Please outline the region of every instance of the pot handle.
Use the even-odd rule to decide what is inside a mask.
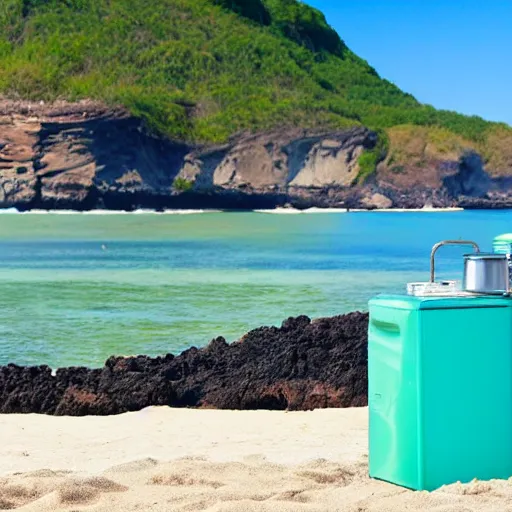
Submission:
[[[474,247],[476,253],[480,252],[480,249],[477,243],[473,241],[461,240],[446,240],[438,243],[433,246],[430,258],[430,283],[433,283],[435,279],[435,254],[438,249],[442,246],[447,245],[470,245]]]

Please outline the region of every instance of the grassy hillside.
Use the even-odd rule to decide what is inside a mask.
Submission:
[[[172,137],[199,142],[221,142],[237,131],[267,129],[284,125],[338,128],[362,124],[389,134],[394,126],[410,132],[416,125],[434,131],[442,146],[447,140],[478,148],[490,158],[503,146],[512,147],[512,130],[505,126],[489,123],[477,117],[467,117],[421,104],[378,75],[369,64],[351,52],[318,11],[295,0],[1,0],[0,5],[0,94],[27,99],[75,99],[89,97],[126,105],[134,114],[145,119],[154,130]],[[372,172],[378,152],[364,156],[363,172]],[[512,151],[494,158],[506,167]]]

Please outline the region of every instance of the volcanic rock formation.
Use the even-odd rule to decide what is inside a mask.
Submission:
[[[262,327],[248,333],[237,342],[228,345],[222,337],[213,340],[203,349],[192,348],[175,357],[171,355],[153,358],[142,356],[125,358],[112,356],[100,370],[75,367],[58,369],[54,375],[48,366],[22,367],[11,364],[0,368],[0,413],[42,413],[56,415],[107,415],[139,410],[148,406],[193,407],[235,409],[307,410],[317,408],[363,406],[367,404],[367,336],[368,314],[352,313],[341,316],[312,320],[304,316],[286,319],[280,327]]]

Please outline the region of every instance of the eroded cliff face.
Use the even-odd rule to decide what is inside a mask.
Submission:
[[[25,103],[19,106],[9,103],[0,104],[0,204],[5,207],[14,206],[24,209],[34,207],[87,209],[109,204],[113,207],[128,207],[138,200],[136,196],[152,196],[155,200],[170,193],[173,181],[188,150],[186,146],[153,138],[143,133],[140,122],[121,110],[112,110],[98,104],[86,102],[80,104],[36,105],[29,108]]]
[[[375,134],[364,128],[356,128],[349,131],[311,134],[301,130],[293,130],[241,137],[225,147],[212,150],[195,151],[188,155],[186,164],[179,175],[185,179],[196,181],[196,190],[205,187],[221,187],[225,189],[250,189],[262,192],[279,192],[293,194],[297,189],[326,188],[340,186],[348,187],[356,180],[359,170],[358,159],[365,148],[370,149],[374,147],[377,140]]]
[[[152,136],[144,128],[142,123],[121,109],[112,109],[94,102],[44,104],[6,101],[0,101],[0,207],[32,208],[115,209],[156,208],[264,208],[290,204],[297,207],[328,206],[363,208],[454,206],[465,203],[470,206],[508,205],[512,180],[490,177],[479,155],[472,153],[421,162],[421,168],[395,168],[385,161],[380,164],[376,172],[364,185],[358,183],[359,167],[358,160],[363,151],[374,149],[378,135],[363,127],[334,132],[316,132],[297,129],[253,135],[239,135],[225,145],[214,147],[199,147]]]
[[[376,135],[365,128],[329,133],[315,133],[296,130],[252,136],[239,136],[224,146],[203,148],[177,143],[148,134],[140,121],[130,116],[124,110],[113,110],[91,102],[72,104],[63,103],[51,105],[4,102],[0,106],[0,206],[21,208],[66,208],[85,209],[94,208],[181,207],[190,206],[213,207],[260,207],[281,205],[295,196],[311,197],[310,202],[325,189],[351,186],[358,173],[358,158],[364,149],[371,149],[376,143]]]

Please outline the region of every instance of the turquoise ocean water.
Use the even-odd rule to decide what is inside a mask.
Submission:
[[[283,214],[256,213],[138,214],[0,214],[0,363],[101,366],[109,355],[176,353],[193,345],[202,347],[219,334],[232,342],[250,329],[263,325],[279,325],[286,317],[305,314],[311,317],[328,316],[367,308],[367,300],[379,292],[403,292],[406,282],[428,280],[430,247],[445,238],[467,238],[476,240],[484,250],[490,250],[494,235],[512,231],[512,211],[476,212],[374,212]],[[461,278],[463,248],[445,248],[438,251],[440,277]]]

